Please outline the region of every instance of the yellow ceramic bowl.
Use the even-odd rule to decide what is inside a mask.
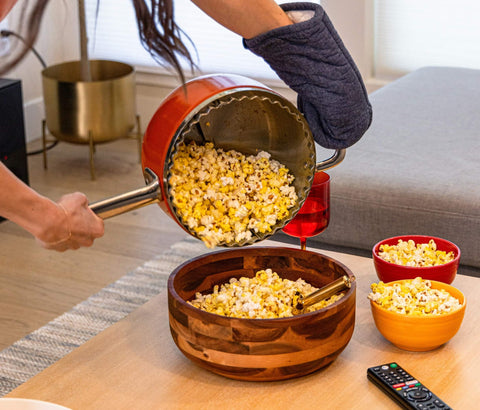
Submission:
[[[384,337],[396,346],[402,349],[410,351],[427,351],[432,350],[442,345],[450,340],[458,331],[462,323],[466,307],[466,300],[462,292],[450,285],[436,281],[431,281],[433,289],[443,289],[459,300],[462,305],[460,309],[450,313],[432,316],[410,316],[390,311],[370,300],[371,309],[376,327]],[[389,285],[396,283],[402,283],[406,280],[390,282]]]

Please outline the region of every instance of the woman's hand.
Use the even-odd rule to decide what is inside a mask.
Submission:
[[[104,232],[104,222],[89,208],[87,197],[82,193],[77,192],[65,195],[57,203],[39,194],[19,179],[4,165],[0,162],[0,186],[3,192],[0,196],[0,215],[19,225],[32,234],[43,248],[58,250],[62,252],[68,249],[76,249],[80,247],[91,246],[96,238],[103,236]]]
[[[77,192],[62,197],[57,203],[56,216],[52,219],[53,224],[49,227],[40,235],[36,237],[37,241],[45,248],[62,252],[69,249],[77,249],[81,247],[88,247],[92,245],[95,239],[104,235],[104,225],[103,220],[96,216],[94,212],[89,209],[87,197],[84,194]]]

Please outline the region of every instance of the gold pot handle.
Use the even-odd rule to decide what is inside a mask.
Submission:
[[[316,172],[324,171],[330,169],[334,167],[343,161],[344,158],[346,153],[346,149],[337,149],[331,157],[316,164],[315,169]]]
[[[89,208],[99,216],[100,218],[105,219],[154,203],[159,202],[161,197],[161,191],[158,177],[150,168],[145,168],[144,175],[147,186],[108,198],[89,204]]]
[[[336,280],[312,293],[308,295],[304,296],[298,292],[293,299],[292,304],[295,310],[300,311],[319,302],[332,296],[341,291],[346,290],[351,288],[356,279],[355,276],[344,275]]]

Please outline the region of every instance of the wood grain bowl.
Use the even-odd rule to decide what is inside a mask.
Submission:
[[[301,278],[317,287],[321,287],[344,275],[353,276],[352,272],[340,262],[318,253],[291,248],[269,247],[253,247],[218,251],[194,258],[177,267],[169,277],[168,284],[169,323],[173,340],[184,355],[198,365],[213,372],[233,379],[255,381],[273,381],[303,376],[328,365],[344,350],[352,336],[355,322],[356,283],[348,290],[345,296],[335,303],[320,310],[287,318],[269,319],[247,319],[231,318],[206,312],[190,305],[186,301],[192,299],[196,292],[209,293],[214,285],[226,283],[232,277],[253,277],[258,270],[270,268],[282,278],[294,280]]]

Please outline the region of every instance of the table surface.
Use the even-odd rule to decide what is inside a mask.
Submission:
[[[371,409],[395,409],[399,407],[366,378],[366,371],[368,367],[393,361],[397,362],[454,409],[473,409],[478,405],[478,377],[480,366],[479,339],[480,279],[458,274],[453,284],[466,295],[467,307],[463,324],[456,336],[442,347],[430,352],[411,352],[400,350],[383,338],[374,325],[367,296],[372,282],[378,281],[371,258],[317,250],[340,261],[350,268],[357,278],[357,298],[355,331],[347,347],[331,365],[312,374],[295,379],[273,382],[246,382],[229,379],[212,373],[194,364],[179,351],[171,338],[168,321],[167,289],[126,317],[14,390],[5,397],[19,397],[49,401],[75,409],[177,409],[221,407],[229,409],[260,408],[274,408]],[[286,246],[272,241],[264,241],[261,246]]]

